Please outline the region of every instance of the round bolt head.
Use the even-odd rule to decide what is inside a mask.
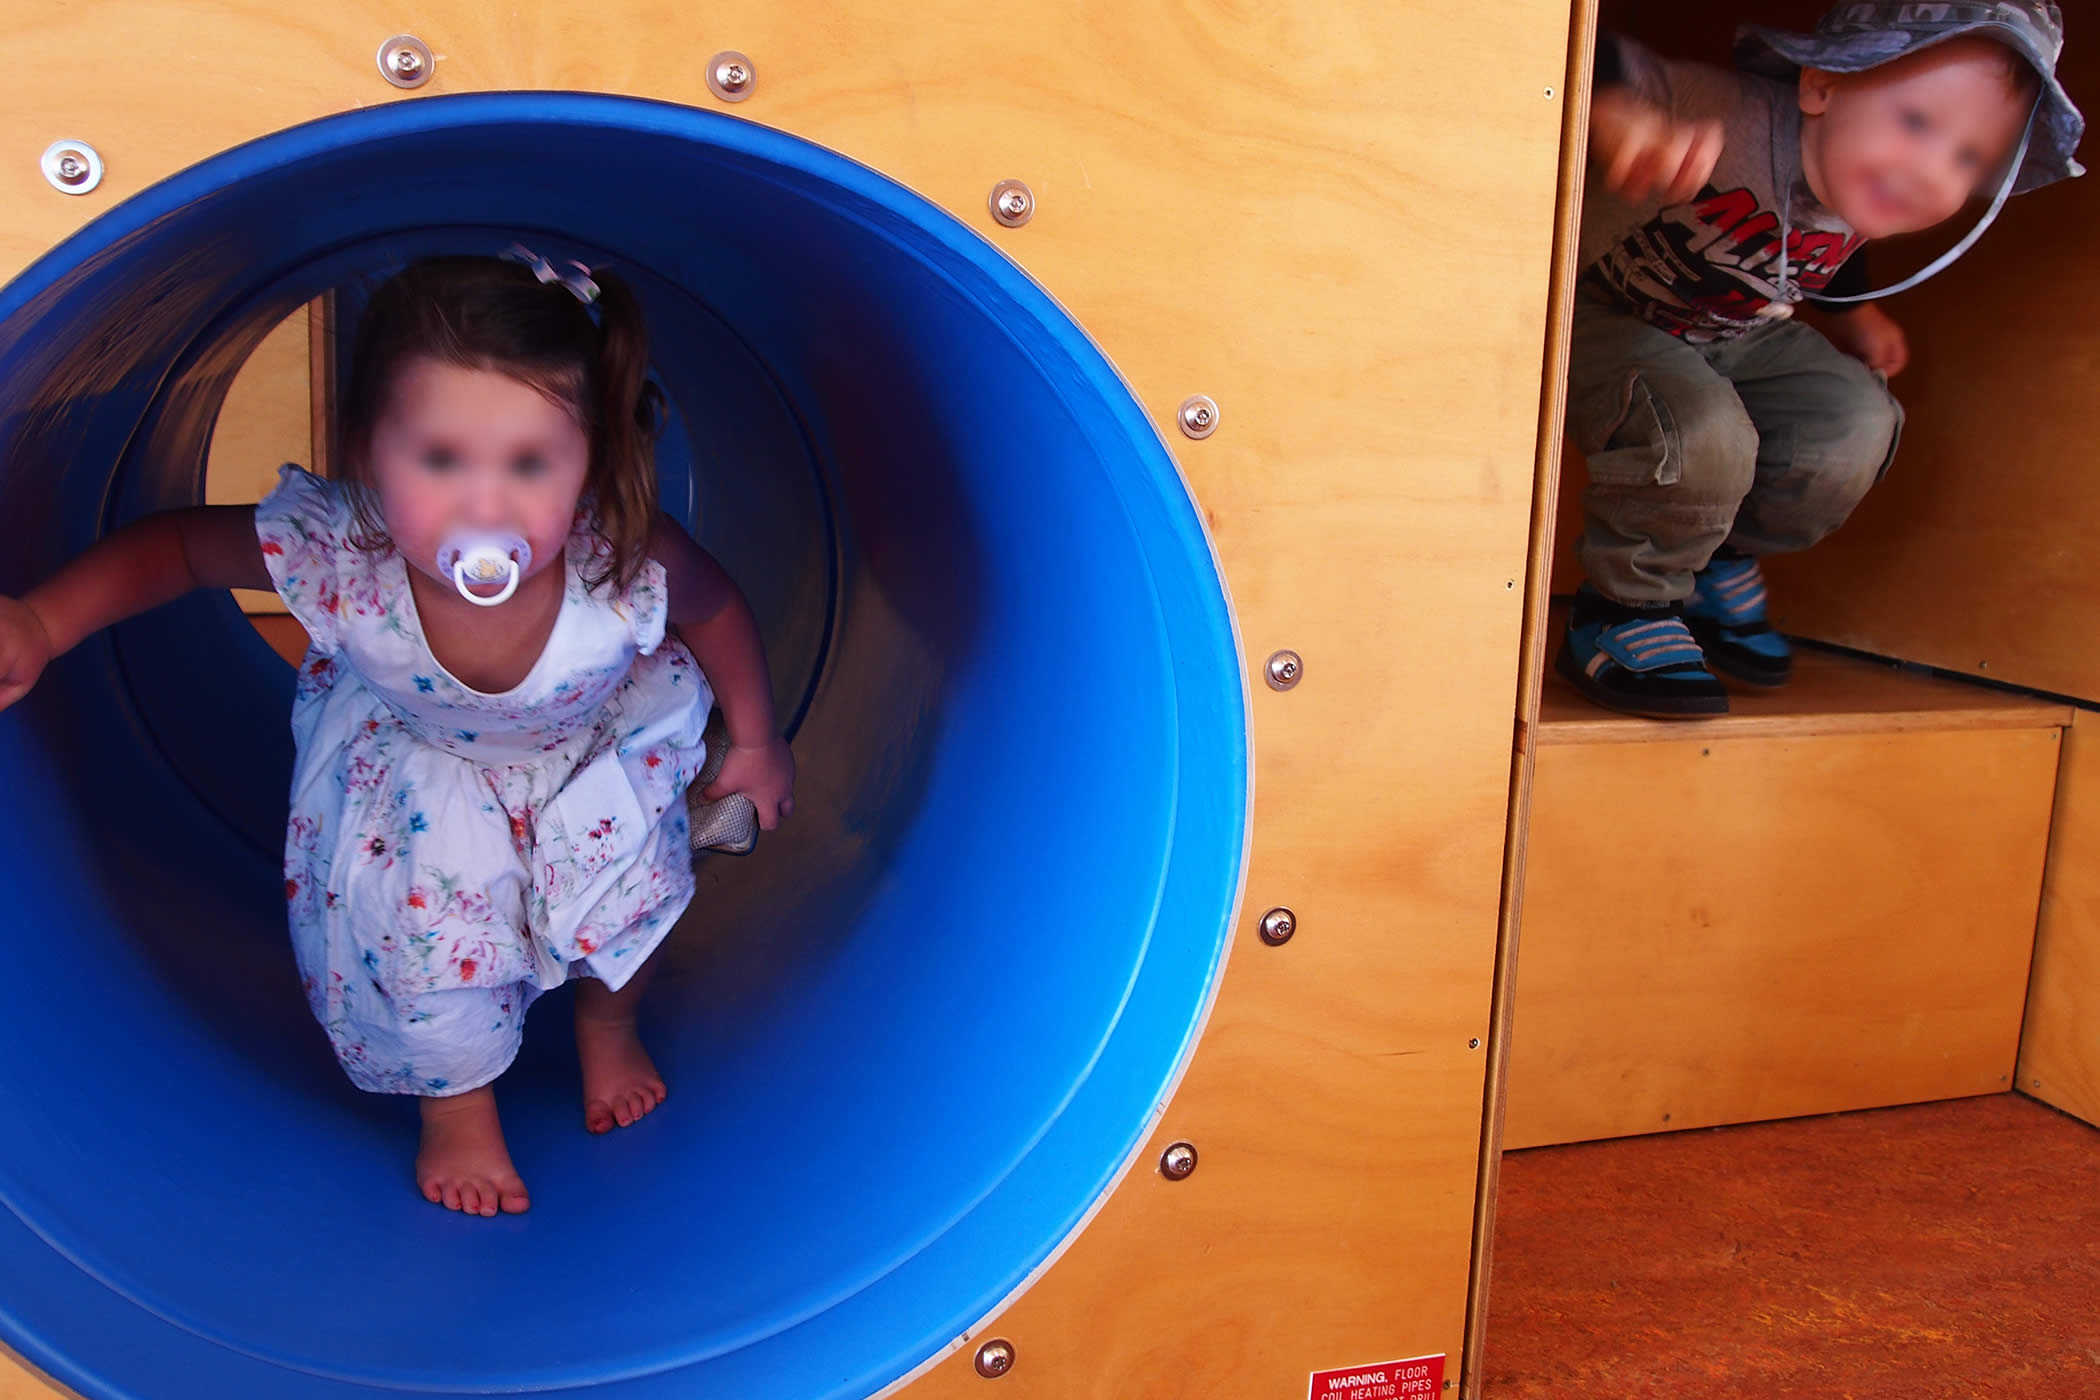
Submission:
[[[710,91],[720,100],[733,103],[747,100],[755,86],[755,67],[745,54],[734,51],[723,51],[710,59],[707,68],[707,81]]]
[[[103,165],[100,157],[91,146],[79,141],[61,140],[48,147],[41,157],[41,168],[48,182],[63,193],[81,195],[88,193],[99,185],[103,174]]]
[[[378,65],[383,77],[392,85],[402,88],[417,88],[428,82],[434,70],[434,61],[430,49],[419,39],[410,35],[397,35],[384,42],[378,51]]]
[[[1303,677],[1304,664],[1301,657],[1294,651],[1280,650],[1270,657],[1265,668],[1265,674],[1268,685],[1276,691],[1287,691],[1295,687]]]
[[[1182,402],[1177,414],[1179,425],[1184,435],[1192,439],[1200,440],[1210,437],[1216,430],[1220,416],[1218,405],[1209,396],[1193,395]]]
[[[1182,1181],[1188,1179],[1196,1169],[1199,1160],[1196,1148],[1188,1142],[1177,1142],[1166,1149],[1161,1158],[1160,1169],[1163,1176],[1172,1181]]]
[[[1029,222],[1034,212],[1035,202],[1032,190],[1022,181],[1009,179],[998,182],[989,193],[988,206],[995,221],[1006,227],[1019,227]]]
[[[1259,929],[1262,940],[1271,946],[1279,946],[1291,940],[1296,930],[1296,918],[1293,911],[1285,907],[1276,907],[1265,913],[1260,922]]]
[[[981,1377],[993,1379],[1002,1377],[1011,1371],[1016,1361],[1015,1349],[1011,1343],[1003,1339],[994,1339],[980,1346],[975,1359],[975,1369]]]

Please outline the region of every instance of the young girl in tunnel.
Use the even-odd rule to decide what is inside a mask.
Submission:
[[[421,1096],[417,1183],[430,1202],[485,1216],[528,1209],[529,1195],[507,1151],[491,1086],[517,1055],[526,1009],[539,994],[576,978],[575,1030],[589,1131],[629,1125],[662,1103],[666,1090],[634,1027],[651,955],[694,895],[685,794],[705,759],[704,725],[719,700],[730,749],[706,795],[748,794],[768,830],[792,809],[793,761],[775,723],[767,670],[753,613],[723,569],[657,508],[646,330],[637,300],[614,277],[572,265],[565,272],[520,248],[516,256],[435,258],[409,267],[379,288],[360,322],[343,409],[343,480],[327,481],[290,466],[260,506],[185,510],[149,517],[112,535],[20,600],[0,599],[0,710],[23,697],[49,661],[100,629],[195,589],[274,588],[311,635],[291,718],[297,747],[284,867],[292,940],[308,1001],[351,1080],[365,1091]]]

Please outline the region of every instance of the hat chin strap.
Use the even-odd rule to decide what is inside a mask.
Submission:
[[[1962,240],[1918,272],[1891,287],[1849,297],[1830,297],[1804,291],[1805,297],[1821,305],[1839,306],[1858,304],[1885,298],[1912,289],[1942,272],[1970,250],[1992,224],[2012,194],[2022,172],[2041,109],[2041,101],[2037,100],[2006,177],[1988,209],[1977,224]]]

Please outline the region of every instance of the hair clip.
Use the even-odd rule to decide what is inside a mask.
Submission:
[[[601,288],[590,276],[590,268],[581,262],[570,260],[567,265],[573,272],[560,271],[546,258],[526,248],[521,244],[514,243],[505,257],[521,262],[530,268],[542,284],[560,283],[581,302],[587,305],[598,300]]]

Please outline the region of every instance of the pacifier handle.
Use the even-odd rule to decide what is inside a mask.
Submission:
[[[463,555],[454,562],[452,573],[457,591],[471,602],[481,606],[490,607],[497,606],[508,600],[515,593],[520,581],[522,571],[516,559],[506,559],[508,578],[502,590],[493,596],[484,597],[471,591],[465,577],[466,559]]]

